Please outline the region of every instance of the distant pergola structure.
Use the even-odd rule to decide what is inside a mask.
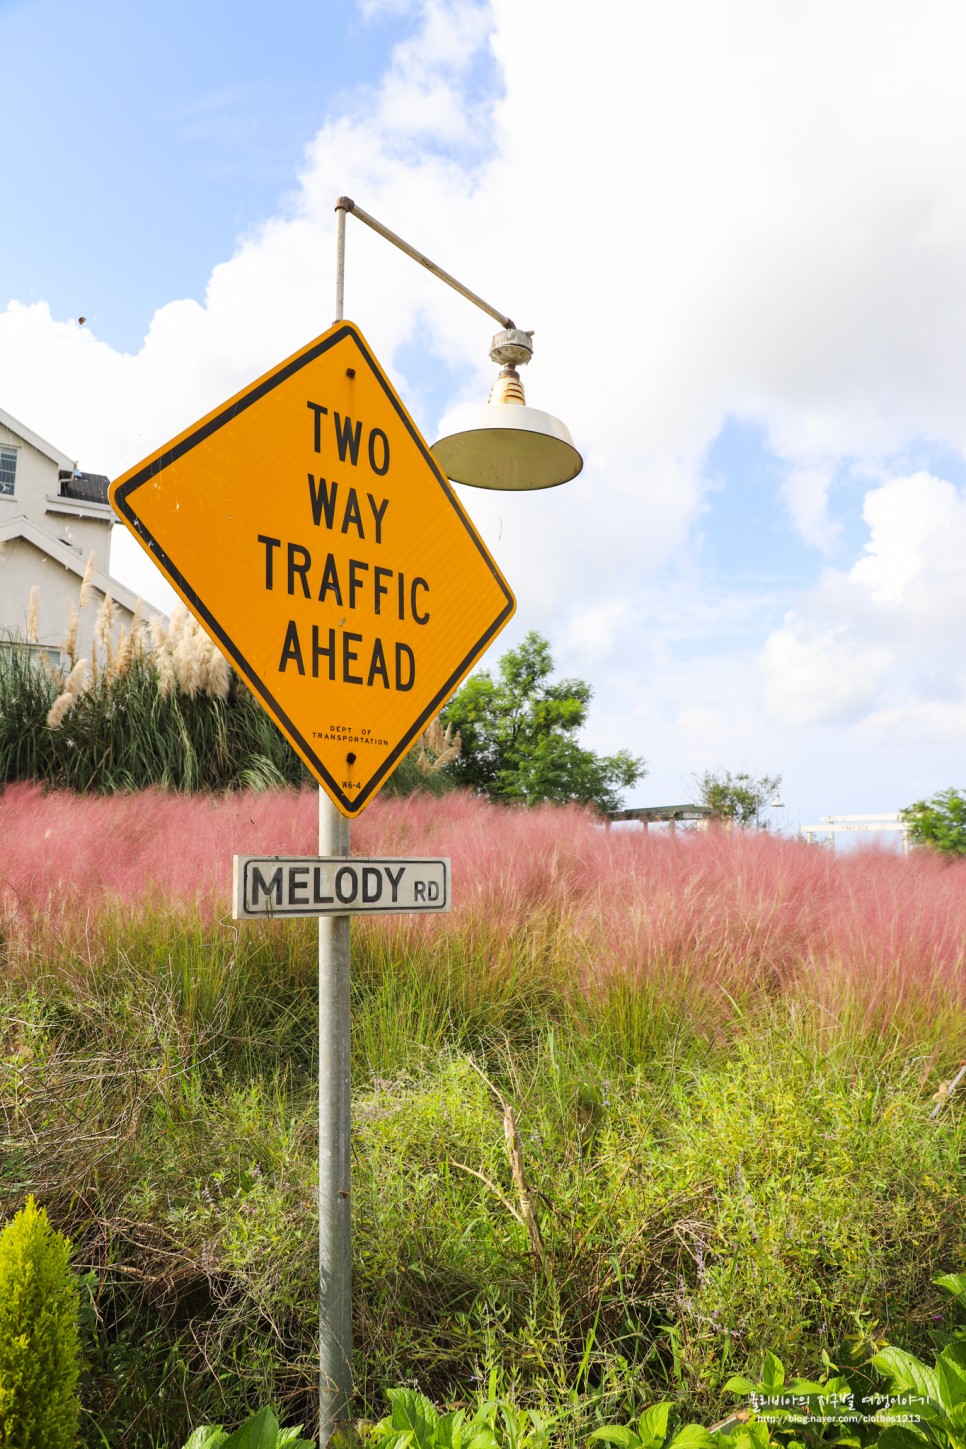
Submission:
[[[801,833],[808,844],[814,843],[816,836],[828,835],[833,849],[835,845],[835,837],[837,833],[858,832],[867,833],[890,832],[901,831],[901,844],[904,855],[909,852],[909,825],[895,812],[822,817],[822,824],[801,827]]]
[[[641,823],[646,832],[650,823],[667,824],[672,833],[678,822],[695,822],[698,829],[707,829],[711,821],[719,818],[717,812],[710,807],[691,804],[682,805],[639,807],[617,810],[608,813],[608,825],[613,822],[636,821]]]

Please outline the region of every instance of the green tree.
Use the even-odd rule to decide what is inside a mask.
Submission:
[[[529,805],[543,802],[592,804],[603,811],[619,809],[621,792],[646,775],[645,761],[625,750],[603,757],[580,746],[574,737],[586,720],[593,689],[586,682],[576,679],[551,680],[554,669],[549,643],[536,632],[529,633],[519,647],[508,652],[499,661],[495,678],[486,670],[475,675],[462,686],[441,715],[446,726],[459,732],[462,751],[450,767],[457,782],[476,790]]]
[[[928,800],[918,801],[900,811],[900,817],[909,825],[909,838],[915,844],[924,845],[951,856],[966,856],[966,794],[953,787],[937,793]]]
[[[714,809],[720,817],[744,825],[760,821],[760,813],[778,789],[782,779],[780,775],[755,777],[745,772],[707,771],[696,777],[700,803]]]
[[[78,1325],[78,1290],[69,1266],[69,1242],[51,1227],[45,1209],[38,1210],[32,1196],[0,1233],[0,1446],[6,1449],[71,1449],[77,1438]]]

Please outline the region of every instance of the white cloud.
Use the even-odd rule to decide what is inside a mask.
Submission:
[[[961,80],[966,8],[952,0],[917,9],[876,0],[800,3],[600,0],[590,25],[569,24],[553,0],[368,0],[359,8],[413,17],[380,85],[362,90],[320,128],[281,215],[245,238],[212,273],[203,305],[167,298],[137,355],[118,355],[89,330],[13,302],[0,316],[0,396],[3,406],[88,466],[117,473],[331,322],[334,199],[344,192],[527,327],[536,327],[536,356],[525,377],[529,401],[566,419],[587,462],[577,483],[534,498],[462,494],[520,599],[519,632],[536,626],[578,660],[592,661],[603,747],[625,743],[650,755],[710,748],[719,722],[724,765],[774,770],[789,743],[775,728],[871,718],[880,748],[893,749],[903,730],[945,731],[961,705],[957,658],[963,605],[964,502],[952,483],[928,474],[889,478],[866,493],[867,547],[850,569],[829,570],[795,601],[710,590],[688,545],[706,506],[702,461],[727,416],[738,416],[763,430],[784,466],[783,502],[800,537],[824,551],[843,547],[834,481],[842,468],[878,470],[922,437],[966,453],[966,91]],[[427,432],[436,424],[439,397],[484,396],[492,374],[486,347],[495,325],[350,218],[345,305],[391,373],[418,338],[436,382],[394,373]],[[663,609],[654,608],[654,577],[671,562],[695,573],[668,586]],[[503,91],[487,94],[477,76],[495,56]],[[869,743],[846,733],[842,747],[860,753]],[[709,763],[688,754],[687,771]]]
[[[589,460],[581,530],[596,574],[629,563],[634,541],[644,570],[681,545],[702,504],[701,456],[729,411],[760,421],[792,467],[785,495],[802,536],[824,548],[835,536],[815,458],[894,450],[912,433],[965,441],[960,405],[966,365],[966,210],[958,180],[966,163],[966,107],[955,59],[966,25],[959,5],[940,2],[910,26],[901,6],[820,4],[772,9],[750,0],[719,10],[692,2],[673,7],[604,0],[592,28],[555,24],[552,4],[427,0],[408,6],[414,33],[397,47],[381,86],[366,90],[318,132],[287,213],[254,233],[212,275],[204,306],[174,301],[158,311],[142,352],[123,363],[107,350],[83,352],[28,308],[35,337],[24,364],[23,329],[0,315],[0,384],[11,409],[113,471],[330,321],[332,203],[345,191],[537,332],[537,351],[527,381],[530,400],[568,419]],[[488,322],[350,220],[346,301],[388,363],[421,320],[442,360],[459,365],[458,391],[465,392],[466,358],[479,357],[474,392],[486,385]],[[465,88],[471,65],[492,46],[506,89],[488,111]],[[563,547],[574,520],[554,499],[551,529],[547,550]]]
[[[589,663],[595,664],[611,655],[614,651],[617,637],[633,620],[627,599],[612,599],[588,608],[575,608],[563,634],[562,647],[565,653],[574,655],[584,668]]]
[[[841,535],[841,525],[832,518],[829,511],[829,493],[833,478],[829,468],[804,466],[791,470],[782,482],[781,492],[793,526],[805,542],[827,554]]]
[[[787,627],[773,632],[765,643],[763,664],[767,679],[765,694],[766,705],[784,724],[801,725],[852,718],[868,708],[893,661],[893,654],[887,648],[863,646],[835,628],[804,636]]]
[[[777,719],[794,726],[867,715],[874,735],[896,739],[922,729],[924,739],[950,738],[966,706],[966,675],[961,662],[962,620],[966,611],[966,575],[961,564],[966,548],[966,498],[949,482],[925,472],[890,479],[866,494],[862,513],[870,532],[861,556],[848,572],[828,570],[816,588],[801,597],[781,628],[770,633],[762,654],[766,705]]]
[[[871,531],[864,555],[851,570],[852,579],[866,589],[875,605],[897,607],[906,599],[920,620],[924,609],[937,616],[953,611],[961,618],[966,605],[966,572],[961,564],[966,552],[966,501],[953,484],[922,471],[913,475],[894,478],[866,495],[862,514]]]

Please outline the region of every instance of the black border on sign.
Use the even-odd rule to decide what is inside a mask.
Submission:
[[[206,627],[320,782],[324,784],[350,817],[360,813],[380,785],[436,713],[515,609],[514,597],[442,472],[356,328],[345,322],[263,379],[161,453],[112,491],[112,504],[142,540],[161,569]],[[308,742],[262,680],[257,675],[171,559],[137,515],[131,500],[133,494],[181,457],[346,337],[352,337],[395,411],[454,508],[469,537],[507,601],[503,609],[458,664],[422,713],[358,794],[350,801]]]

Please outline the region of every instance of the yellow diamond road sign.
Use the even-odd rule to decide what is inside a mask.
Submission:
[[[343,321],[209,414],[111,484],[112,505],[264,706],[343,814],[354,817],[369,801],[515,610],[513,595],[358,328]]]

